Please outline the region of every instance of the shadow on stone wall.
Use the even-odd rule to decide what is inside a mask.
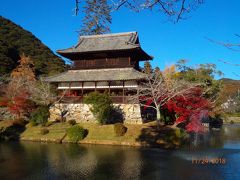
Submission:
[[[156,110],[152,108],[149,108],[148,106],[148,108],[141,106],[141,114],[143,122],[144,123],[150,122],[156,120]]]
[[[120,107],[116,106],[115,108],[114,106],[111,112],[110,118],[108,123],[110,124],[119,123],[123,123],[124,121],[124,113],[122,109]]]

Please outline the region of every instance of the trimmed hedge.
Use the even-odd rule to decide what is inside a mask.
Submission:
[[[40,131],[40,134],[43,135],[50,133],[48,132],[50,131],[46,128],[42,128]]]
[[[67,130],[67,136],[69,137],[70,141],[77,142],[83,139],[87,136],[88,132],[88,130],[78,125],[74,125],[68,129]]]
[[[124,136],[127,131],[127,127],[125,126],[121,123],[117,123],[115,124],[114,125],[114,131],[116,136]]]

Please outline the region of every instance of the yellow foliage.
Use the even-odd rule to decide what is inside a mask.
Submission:
[[[173,82],[179,75],[178,71],[177,73],[176,70],[176,69],[175,65],[171,65],[171,66],[165,68],[163,72],[163,75],[167,86],[170,88],[173,83]]]
[[[164,71],[162,72],[166,75],[171,75],[176,73],[176,69],[175,65],[171,65],[170,67],[166,67]]]

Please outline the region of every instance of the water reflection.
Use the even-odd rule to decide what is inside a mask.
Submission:
[[[240,126],[225,126],[221,131],[211,131],[206,137],[202,137],[203,141],[200,149],[191,149],[188,147],[178,150],[170,150],[143,148],[134,148],[118,146],[83,145],[69,144],[53,144],[33,143],[29,142],[23,143],[0,143],[0,179],[207,179],[240,179],[240,139],[239,134]],[[192,158],[201,158],[206,157],[210,158],[221,157],[226,158],[227,163],[223,165],[217,164],[213,165],[209,164],[192,164]]]

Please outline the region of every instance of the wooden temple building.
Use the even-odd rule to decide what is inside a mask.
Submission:
[[[128,32],[126,33],[122,33],[98,35],[82,36],[76,46],[66,49],[58,50],[57,53],[66,58],[70,59],[73,63],[72,68],[65,72],[52,77],[48,77],[46,81],[56,84],[60,94],[64,91],[66,93],[64,98],[70,102],[75,103],[82,103],[83,97],[87,95],[91,91],[108,92],[112,99],[113,103],[118,104],[128,104],[131,94],[135,93],[140,81],[144,79],[145,75],[140,71],[139,62],[141,61],[152,60],[152,57],[149,55],[141,48],[137,32]]]

